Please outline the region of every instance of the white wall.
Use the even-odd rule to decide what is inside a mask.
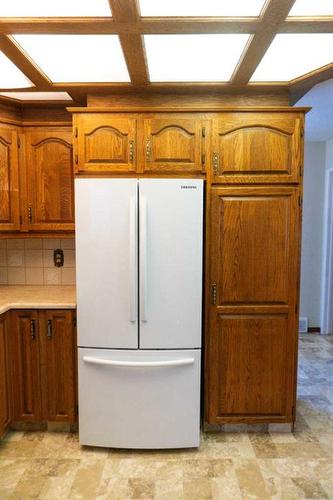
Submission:
[[[326,169],[333,169],[333,138],[332,138],[326,142]]]
[[[305,142],[304,171],[303,223],[302,242],[301,286],[300,307],[300,316],[306,316],[309,320],[309,326],[316,327],[320,326],[320,315],[322,279],[322,259],[323,237],[323,217],[325,186],[325,171],[328,166],[326,163],[326,151],[328,144],[324,142]],[[333,168],[333,139],[330,146],[331,163]]]

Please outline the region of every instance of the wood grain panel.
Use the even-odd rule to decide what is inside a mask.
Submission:
[[[10,380],[9,365],[10,361],[8,357],[8,351],[9,353],[8,344],[8,330],[6,320],[6,315],[2,315],[0,318],[0,437],[5,433],[10,421],[11,416],[10,407],[11,403],[10,400],[11,396],[10,385]]]
[[[157,171],[161,173],[194,172],[201,172],[204,170],[205,160],[202,151],[202,123],[200,119],[190,119],[169,118],[157,119],[145,119],[143,123],[144,131],[145,148],[144,155],[144,172]]]
[[[0,125],[0,231],[11,231],[18,230],[20,225],[19,212],[19,189],[18,166],[18,138],[16,130],[4,125]]]
[[[62,231],[74,229],[74,179],[72,153],[72,129],[43,127],[27,131],[26,136],[26,164],[29,207],[27,209],[32,215],[29,225],[29,230],[48,231],[46,230]]]
[[[215,390],[211,411],[215,422],[228,417],[232,417],[238,420],[259,417],[266,418],[272,421],[292,418],[292,406],[290,402],[292,398],[293,366],[293,339],[286,315],[255,315],[251,316],[217,316],[214,328],[214,342],[215,348],[211,355],[211,363],[212,385]]]
[[[118,173],[135,172],[136,168],[136,120],[128,118],[119,118],[105,114],[101,115],[87,115],[78,117],[77,131],[76,152],[77,156],[76,173],[91,173],[95,172],[99,173],[108,172]]]
[[[303,122],[302,117],[285,114],[263,115],[258,113],[248,114],[222,114],[219,119],[213,120],[213,127],[211,167],[212,183],[275,183],[298,182],[302,166],[302,140]]]
[[[69,310],[47,310],[49,311],[39,311],[41,359],[41,370],[42,392],[43,410],[42,408],[43,419],[50,421],[74,421],[76,418],[75,403],[75,387],[76,383],[75,370],[75,334],[73,326],[73,312]]]
[[[13,362],[13,386],[14,408],[14,418],[18,421],[37,421],[41,420],[41,392],[40,381],[39,358],[39,340],[38,317],[37,311],[11,311],[11,334],[13,337],[13,351],[14,355]]]

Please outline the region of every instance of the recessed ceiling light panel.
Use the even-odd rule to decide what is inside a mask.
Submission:
[[[6,97],[23,101],[44,101],[42,100],[49,101],[72,101],[72,99],[67,92],[55,92],[49,91],[51,92],[1,92],[0,95]]]
[[[203,34],[201,35],[145,35],[145,42],[150,78],[152,82],[192,82],[229,81],[249,38],[248,34]]]
[[[333,0],[296,0],[288,16],[297,16],[301,17],[314,16],[312,17],[319,16],[333,16]]]
[[[140,7],[141,15],[145,17],[154,17],[175,16],[179,17],[188,16],[192,17],[213,16],[231,16],[236,17],[251,16],[258,17],[265,3],[265,0],[140,0]]]
[[[0,88],[4,89],[11,88],[22,88],[33,87],[33,83],[7,58],[7,56],[0,51]]]
[[[281,81],[289,81],[306,74],[328,64],[333,63],[333,34],[329,33],[311,34],[278,34],[274,39],[252,77],[250,81],[272,81],[276,82]]]
[[[13,37],[28,55],[49,78],[53,82],[126,82],[130,80],[120,43],[117,35],[14,35]]]
[[[0,3],[0,17],[98,17],[111,16],[111,11],[107,0],[38,0],[2,0]]]

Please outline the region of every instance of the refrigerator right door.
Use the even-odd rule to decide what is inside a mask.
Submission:
[[[139,346],[143,349],[192,349],[201,347],[202,275],[203,221],[203,181],[188,179],[139,179],[139,195],[140,295],[140,315]]]

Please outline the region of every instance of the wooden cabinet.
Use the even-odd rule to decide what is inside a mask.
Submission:
[[[18,153],[18,134],[15,129],[5,125],[0,124],[0,231],[6,232],[19,230],[20,226],[19,186]]]
[[[74,117],[74,134],[76,139],[75,160],[75,171],[78,173],[110,173],[119,174],[134,173],[136,170],[136,163],[137,159],[136,150],[137,146],[136,142],[137,126],[136,119],[129,117],[123,118],[108,114],[85,114]]]
[[[297,336],[297,315],[299,263],[299,203],[300,193],[298,187],[263,186],[243,187],[211,188],[208,211],[209,231],[209,274],[207,300],[208,332],[206,358],[206,416],[209,423],[238,422],[289,422],[293,420]]]
[[[75,354],[76,346],[73,321],[73,313],[68,310],[50,310],[39,312],[40,338],[40,358],[42,389],[42,412],[44,420],[57,421],[72,421],[76,419],[76,407],[75,388],[76,384],[75,367]]]
[[[293,183],[298,182],[302,167],[303,157],[303,143],[302,139],[303,131],[303,115],[295,113],[289,113],[245,112],[243,113],[221,113],[218,118],[213,120],[212,131],[211,179],[212,183]]]
[[[75,373],[75,332],[72,311],[55,310],[43,311],[11,311],[11,324],[13,340],[13,378],[14,420],[19,421],[38,421],[42,420],[57,421],[75,421],[76,410],[75,389],[76,380]]]
[[[1,315],[0,318],[0,437],[4,434],[10,421],[11,417],[10,385],[11,381],[10,379],[9,366],[10,366],[8,357],[9,349],[8,340],[7,315]]]
[[[74,179],[72,153],[72,132],[71,128],[51,127],[28,129],[25,135],[26,146],[25,151],[26,167],[27,203],[25,214],[29,230],[42,231],[69,231],[74,230]]]
[[[201,120],[193,118],[184,119],[175,117],[162,118],[143,119],[145,149],[143,157],[144,172],[164,174],[173,174],[200,173],[204,170],[205,164],[205,155],[203,145],[204,128]]]
[[[13,346],[13,387],[14,409],[14,419],[21,421],[36,421],[41,420],[41,383],[39,361],[39,336],[38,313],[35,311],[11,311],[11,331]]]

